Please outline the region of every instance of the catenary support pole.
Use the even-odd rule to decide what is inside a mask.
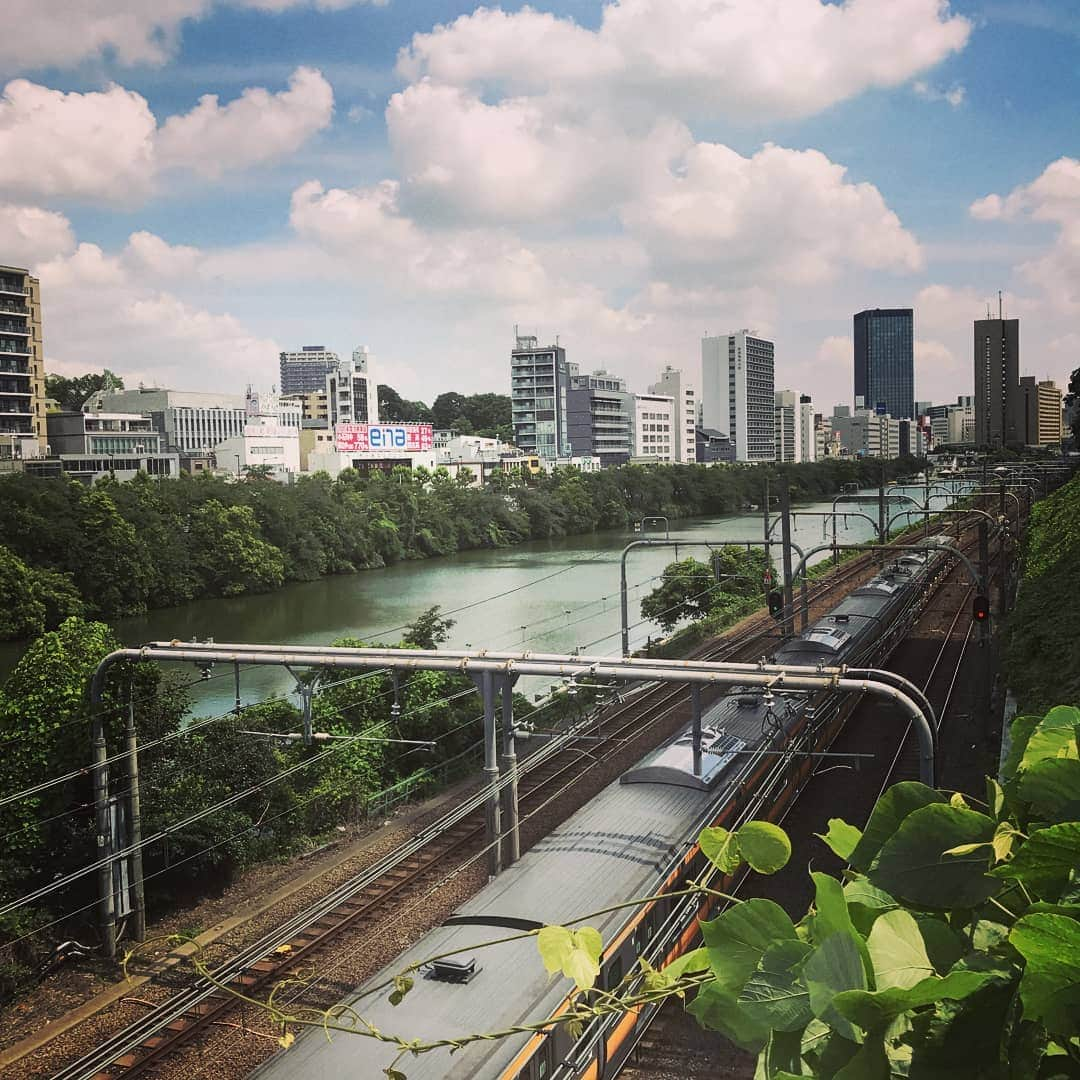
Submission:
[[[502,790],[504,839],[503,848],[503,866],[509,866],[520,858],[520,835],[518,805],[518,775],[513,712],[513,688],[516,680],[512,677],[502,679],[502,755],[501,768],[508,780]]]
[[[109,816],[109,798],[107,752],[100,698],[92,703],[93,717],[93,786],[95,799],[96,839],[96,852],[98,862],[99,923],[103,956],[112,960],[116,953],[116,924],[112,861],[112,840]]]
[[[129,701],[125,740],[128,792],[129,841],[132,848],[130,867],[131,871],[133,938],[140,942],[145,939],[146,923],[145,885],[143,871],[141,808],[138,758],[137,735],[133,701]]]
[[[788,483],[784,482],[781,486],[780,500],[782,519],[782,556],[784,613],[783,628],[785,636],[791,636],[794,631],[794,611],[792,581],[792,564],[790,494]]]
[[[498,876],[501,868],[501,847],[500,795],[497,789],[500,774],[497,757],[495,711],[496,701],[493,671],[484,670],[479,678],[484,708],[483,732],[485,765],[484,774],[485,784],[490,787],[491,793],[485,802],[485,813],[488,872],[490,877]]]
[[[699,685],[693,683],[690,688],[692,708],[692,744],[693,774],[697,779],[702,777],[702,720],[701,689]]]

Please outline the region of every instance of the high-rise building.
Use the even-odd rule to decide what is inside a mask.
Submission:
[[[816,460],[815,417],[811,396],[803,394],[799,399],[800,460],[804,462],[811,462]]]
[[[801,460],[802,442],[800,428],[801,417],[797,393],[789,390],[774,392],[774,448],[775,460],[779,462],[797,462]]]
[[[696,386],[679,370],[668,366],[661,374],[659,381],[649,387],[649,393],[673,398],[675,403],[674,434],[674,461],[685,463],[696,462],[696,433],[698,417],[698,396]]]
[[[976,444],[974,398],[969,396],[959,396],[955,404],[929,406],[926,412],[929,422],[931,436],[934,447],[972,445]]]
[[[280,373],[279,390],[282,395],[305,394],[325,389],[327,376],[338,366],[339,358],[336,352],[328,350],[322,345],[304,345],[299,352],[280,352],[279,357],[279,367]]]
[[[373,356],[366,346],[358,346],[354,351],[350,360],[338,361],[337,365],[325,376],[324,388],[326,393],[328,422],[332,428],[341,423],[378,423],[378,398]]]
[[[567,395],[569,391],[571,373],[577,374],[577,367],[567,362],[565,349],[558,345],[539,346],[537,337],[518,335],[511,356],[511,387],[512,417],[515,444],[525,452],[546,459],[570,458],[571,450],[567,421]]]
[[[745,329],[727,335],[702,338],[702,428],[715,430],[729,436],[736,446],[736,456],[739,461],[774,461],[774,344]]]
[[[679,404],[673,396],[651,393],[644,395],[633,395],[634,409],[633,438],[633,456],[640,460],[669,463],[677,460],[677,437]]]
[[[26,269],[0,265],[0,456],[9,458],[37,456],[46,447],[46,422],[40,284]]]
[[[566,396],[567,430],[573,457],[599,457],[602,468],[627,463],[633,450],[634,395],[628,392],[625,380],[601,370],[589,375],[578,375],[573,364],[571,368],[569,389]]]
[[[974,321],[974,368],[976,443],[982,447],[1000,447],[1023,441],[1019,379],[1019,320],[1000,317]]]
[[[1019,392],[1020,396],[1018,437],[1027,445],[1044,447],[1059,444],[1063,436],[1062,413],[1062,393],[1051,380],[1037,381],[1034,376],[1019,378]]]
[[[854,405],[856,410],[863,409],[889,415],[895,419],[915,419],[913,340],[913,309],[866,309],[854,315]]]

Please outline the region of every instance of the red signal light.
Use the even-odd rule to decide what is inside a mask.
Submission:
[[[974,597],[972,612],[974,621],[981,622],[988,620],[990,614],[988,598],[982,595]]]

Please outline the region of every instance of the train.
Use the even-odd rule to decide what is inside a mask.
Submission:
[[[424,1041],[504,1030],[558,1016],[574,1002],[577,991],[566,978],[546,974],[532,936],[482,948],[480,944],[550,924],[561,924],[630,900],[653,896],[652,901],[588,919],[605,941],[597,986],[608,991],[620,986],[641,958],[660,968],[696,944],[699,920],[712,915],[714,900],[700,895],[672,896],[707,868],[696,839],[705,825],[732,827],[753,817],[780,820],[815,767],[810,753],[827,749],[847,718],[839,694],[732,689],[703,711],[701,767],[695,771],[689,727],[639,761],[344,1002],[378,1030]],[[624,1064],[656,1005],[598,1018],[578,1033],[561,1024],[474,1043],[451,1053],[445,1048],[399,1058],[396,1047],[361,1036],[310,1029],[255,1071],[259,1080],[382,1079],[391,1065],[412,1080],[607,1080]],[[781,665],[871,667],[888,654],[953,561],[946,550],[921,550],[895,557],[803,632],[780,643],[768,660]],[[421,966],[411,991],[395,1007],[386,992],[367,993],[407,967],[451,951],[455,955]],[[949,544],[948,537],[930,537],[924,545]]]

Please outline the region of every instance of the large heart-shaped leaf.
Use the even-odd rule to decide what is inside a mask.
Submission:
[[[783,829],[773,823],[765,821],[748,821],[738,829],[738,847],[742,855],[754,870],[763,874],[772,874],[783,868],[791,857],[791,843]]]
[[[999,882],[987,875],[990,848],[978,848],[962,855],[945,854],[953,848],[989,842],[995,830],[994,820],[970,810],[935,802],[914,811],[906,817],[895,834],[883,847],[869,876],[872,882],[898,898],[923,907],[949,909],[975,907],[1000,888]]]
[[[739,844],[736,834],[720,826],[704,828],[699,836],[699,842],[702,852],[716,868],[726,875],[734,873],[743,862]]]
[[[743,903],[733,905],[713,920],[701,923],[701,930],[717,986],[737,996],[769,947],[782,940],[797,939],[794,925],[785,911],[772,901],[760,898],[753,898]]]
[[[1069,706],[1059,706],[1051,709],[1039,722],[1028,738],[1023,754],[1020,766],[1021,770],[1027,769],[1037,762],[1049,758],[1066,758],[1077,759],[1080,755],[1077,750],[1076,729],[1080,722],[1080,710]]]
[[[1019,987],[1025,1018],[1040,1022],[1052,1032],[1070,1036],[1075,1034],[1080,1013],[1080,922],[1058,914],[1030,914],[1018,919],[1010,933],[1009,941],[1027,961]]]
[[[753,1022],[738,1002],[735,994],[709,982],[702,987],[687,1008],[702,1027],[720,1032],[745,1050],[756,1053],[764,1047],[769,1037],[769,1030]]]
[[[906,911],[901,909],[884,913],[874,923],[867,940],[867,944],[873,965],[876,989],[880,991],[896,987],[908,989],[934,974],[917,921]]]
[[[801,1031],[812,1018],[807,987],[799,978],[801,966],[813,948],[800,941],[791,940],[780,942],[766,950],[757,968],[750,976],[739,997],[739,1002],[751,1020],[765,1028],[782,1031]]]
[[[1018,789],[1020,797],[1052,820],[1074,820],[1080,816],[1080,761],[1067,758],[1044,758],[1023,769],[1019,776]]]
[[[944,1000],[961,1000],[971,995],[996,976],[991,972],[956,971],[945,976],[928,978],[908,988],[898,987],[873,992],[856,990],[839,993],[833,998],[833,1006],[837,1012],[867,1031],[881,1031],[903,1013]]]
[[[1010,739],[1009,752],[1001,769],[1002,780],[1009,780],[1015,777],[1018,772],[1026,750],[1029,739],[1038,726],[1042,718],[1037,716],[1029,715],[1015,717],[1011,723],[1009,735]]]
[[[946,802],[945,797],[935,790],[918,782],[902,782],[889,788],[877,802],[861,838],[850,855],[850,863],[857,869],[865,872],[886,842],[892,837],[909,814],[929,804]]]
[[[594,928],[586,927],[573,931],[563,926],[553,925],[544,927],[537,933],[537,945],[544,967],[550,972],[560,971],[574,982],[579,989],[590,989],[594,984],[600,970],[600,958],[603,948],[601,935]]]
[[[833,934],[817,947],[805,962],[802,974],[809,993],[809,1003],[814,1015],[828,1023],[841,1035],[854,1041],[857,1037],[849,1021],[833,1009],[832,1002],[836,994],[845,991],[866,988],[866,976],[858,947],[853,937],[846,934]]]
[[[891,910],[899,906],[896,900],[887,893],[873,885],[865,876],[857,875],[844,885],[843,890],[850,917],[859,933],[865,936],[869,931],[873,922],[882,911]]]
[[[1011,861],[995,868],[993,872],[996,877],[1019,880],[1042,898],[1050,901],[1057,900],[1069,882],[1071,873],[1080,867],[1080,823],[1074,821],[1059,824],[1033,832]]]

